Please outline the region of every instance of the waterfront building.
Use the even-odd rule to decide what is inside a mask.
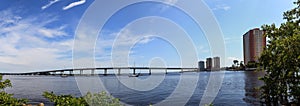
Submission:
[[[206,68],[207,70],[211,70],[212,68],[212,63],[213,65],[212,60],[212,58],[207,58],[206,61]]]
[[[213,69],[216,70],[220,70],[220,57],[213,57]]]
[[[250,30],[243,35],[243,47],[244,61],[246,66],[249,63],[247,62],[253,61],[258,62],[258,59],[263,50],[263,49],[266,45],[266,37],[264,37],[264,31],[259,29],[260,28],[257,28]]]
[[[198,71],[204,71],[205,69],[204,65],[204,61],[199,61],[198,64]]]

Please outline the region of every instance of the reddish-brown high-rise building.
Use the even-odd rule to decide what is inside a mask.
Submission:
[[[207,58],[206,61],[206,68],[207,70],[211,70],[212,68],[213,63],[212,58]]]
[[[266,37],[264,37],[264,31],[259,29],[260,28],[257,28],[250,30],[243,35],[243,42],[244,56],[244,60],[245,64],[248,64],[249,61],[253,61],[258,62],[258,59],[262,52],[264,47],[266,47]]]

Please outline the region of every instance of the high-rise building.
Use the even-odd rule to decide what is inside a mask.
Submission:
[[[213,57],[213,69],[216,70],[220,70],[220,57]]]
[[[213,65],[212,60],[212,58],[207,58],[206,61],[206,68],[207,70],[211,70],[212,68],[212,63]]]
[[[243,35],[243,41],[244,57],[244,61],[247,66],[248,62],[253,61],[258,62],[258,59],[262,52],[264,47],[266,46],[266,37],[263,36],[264,32],[265,31],[258,29],[260,28],[257,28],[250,30]]]
[[[198,70],[201,71],[205,70],[204,63],[204,61],[199,61],[198,64]]]

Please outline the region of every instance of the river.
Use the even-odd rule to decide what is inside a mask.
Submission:
[[[171,95],[178,85],[183,74],[192,80],[198,79],[195,90],[192,86],[190,89],[187,85],[184,90],[182,90],[172,98],[169,98],[165,103],[174,105],[186,102],[183,94],[188,91],[193,91],[193,93],[185,105],[199,105],[199,104],[204,93],[211,74],[221,74],[222,72],[187,72],[183,73],[154,74],[153,74],[152,73],[151,77],[158,78],[164,78],[157,87],[146,91],[142,91],[131,89],[123,84],[118,80],[139,79],[146,79],[150,76],[145,74],[141,76],[132,78],[126,75],[122,75],[117,77],[113,75],[103,76],[104,75],[94,76],[77,76],[75,77],[84,78],[99,77],[104,85],[107,91],[113,96],[120,99],[123,104],[128,105],[146,105],[159,103],[164,100]],[[4,79],[10,79],[13,86],[12,88],[6,88],[5,91],[9,93],[13,93],[15,98],[27,98],[29,101],[29,103],[36,104],[42,102],[48,105],[54,105],[42,96],[43,91],[52,91],[56,94],[69,94],[77,96],[81,96],[81,94],[74,76],[63,77],[57,76],[4,76]],[[245,71],[222,71],[225,73],[221,88],[213,102],[214,106],[226,105],[224,106],[236,105],[240,106],[247,105],[259,105],[259,93],[254,89],[264,83],[260,81],[257,78],[263,74],[261,72]]]

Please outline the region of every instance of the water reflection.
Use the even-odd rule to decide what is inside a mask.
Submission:
[[[250,105],[260,105],[260,99],[259,101],[260,95],[260,94],[258,90],[258,88],[264,84],[263,81],[258,80],[258,78],[263,76],[264,74],[264,72],[258,71],[260,72],[250,71],[252,72],[246,71],[244,72],[245,76],[245,98],[243,100],[247,102],[249,106]]]

